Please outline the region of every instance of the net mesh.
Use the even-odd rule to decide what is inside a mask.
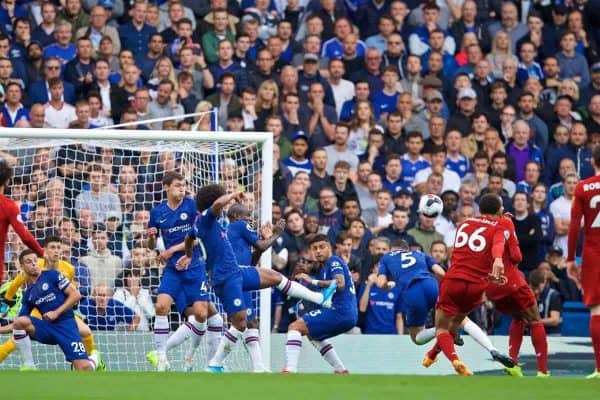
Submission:
[[[22,218],[30,231],[41,244],[48,235],[59,235],[63,243],[63,259],[75,266],[75,280],[83,296],[94,301],[98,285],[105,284],[109,287],[109,294],[135,311],[142,319],[135,332],[126,324],[107,317],[92,328],[96,341],[96,348],[101,351],[111,370],[151,370],[144,355],[154,348],[152,330],[155,301],[163,267],[156,257],[164,248],[159,238],[158,251],[147,248],[145,234],[151,209],[165,199],[161,181],[165,172],[175,170],[185,175],[189,197],[193,197],[196,190],[206,184],[217,182],[223,184],[228,192],[242,190],[246,192],[245,203],[253,213],[253,225],[257,228],[261,213],[261,149],[258,143],[217,141],[176,141],[110,140],[94,141],[76,140],[4,139],[1,150],[15,157],[14,179],[5,194],[19,204]],[[58,347],[34,344],[34,355],[39,369],[70,368]],[[6,280],[14,278],[17,270],[17,256],[25,247],[16,233],[9,232],[5,255]],[[225,364],[230,370],[249,370],[250,362],[243,345],[238,345]],[[169,352],[171,368],[180,369],[187,343]],[[206,365],[206,340],[195,357],[197,370]],[[18,354],[12,354],[0,367],[4,369],[17,367],[22,363]],[[132,268],[141,270],[139,283],[123,277],[124,270]],[[170,316],[172,333],[183,320],[173,306]],[[92,233],[98,229],[106,231],[106,241],[96,238]],[[223,312],[219,302],[213,297],[218,309]],[[9,322],[12,315],[6,315],[4,323]],[[1,339],[6,340],[10,335],[2,335]]]

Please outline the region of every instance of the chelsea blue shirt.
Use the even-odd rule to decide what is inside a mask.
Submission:
[[[247,266],[251,265],[252,257],[252,247],[259,239],[257,232],[251,229],[250,225],[245,220],[240,220],[229,224],[227,230],[227,234],[233,250],[236,256],[239,265]]]
[[[462,180],[465,176],[471,169],[471,165],[469,159],[460,154],[457,160],[454,160],[448,157],[446,163],[446,168],[453,171],[457,173]]]
[[[150,215],[149,228],[153,227],[158,229],[163,240],[165,249],[168,249],[183,242],[187,234],[192,231],[194,222],[198,215],[194,200],[189,198],[184,198],[179,206],[175,209],[171,209],[168,205],[166,201],[151,209]],[[177,261],[184,254],[183,250],[173,254],[167,263],[167,267],[174,268]],[[200,260],[200,249],[195,245],[193,252],[192,260]]]
[[[22,306],[18,316],[29,316],[34,307],[38,309],[42,315],[50,311],[56,310],[66,301],[67,297],[65,291],[70,284],[69,280],[62,274],[55,270],[43,270],[36,282],[28,285],[22,298]],[[67,309],[53,322],[58,322],[74,318],[74,313],[72,309]]]
[[[415,161],[412,161],[409,157],[407,153],[401,157],[402,171],[402,175],[403,181],[411,186],[414,181],[415,176],[418,171],[425,169],[431,166],[429,162],[421,156]]]
[[[398,334],[396,326],[396,314],[403,312],[402,307],[401,293],[399,288],[395,287],[391,290],[380,289],[375,284],[370,288],[368,306],[365,317],[364,326],[364,334]],[[364,283],[359,290],[359,298],[363,295],[366,286]]]
[[[211,273],[211,281],[213,285],[219,285],[229,278],[233,274],[239,271],[239,266],[233,249],[228,237],[226,229],[217,219],[210,208],[201,213],[194,225],[194,229],[187,234],[193,238],[198,238],[202,240],[206,254],[206,264],[207,268]]]
[[[355,289],[351,274],[347,265],[339,256],[332,256],[326,261],[325,266],[320,269],[318,279],[321,280],[334,280],[336,275],[343,275],[345,280],[345,285],[343,290],[338,289],[333,296],[332,301],[333,309],[347,313],[350,315],[358,315],[357,303]]]
[[[424,279],[434,279],[430,272],[432,267],[437,263],[434,259],[419,251],[394,251],[384,255],[380,261],[378,273],[387,276],[396,282],[396,286],[402,291],[409,287],[412,282]]]

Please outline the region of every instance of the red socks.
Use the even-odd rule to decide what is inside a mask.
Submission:
[[[538,366],[538,371],[545,373],[549,372],[548,371],[547,363],[548,359],[548,351],[546,334],[545,329],[542,323],[538,322],[539,323],[532,323],[530,326],[530,330],[532,343],[536,353],[537,364]]]
[[[513,319],[510,326],[509,331],[509,355],[514,362],[518,364],[518,357],[520,349],[522,344],[524,333],[527,323],[526,321],[519,319],[520,320]]]
[[[590,320],[590,332],[594,353],[596,364],[596,370],[600,372],[600,315],[593,315]]]
[[[453,335],[446,331],[441,333],[437,335],[437,343],[446,357],[452,362],[458,359],[455,349],[454,344],[454,340]]]
[[[441,349],[437,341],[437,339],[432,349],[430,349],[427,353],[427,357],[432,360],[434,360],[441,351]]]

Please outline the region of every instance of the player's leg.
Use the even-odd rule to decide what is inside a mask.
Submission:
[[[210,372],[223,372],[223,362],[238,341],[242,338],[247,327],[247,315],[242,288],[243,280],[241,273],[232,276],[227,280],[221,284],[214,287],[215,292],[221,301],[227,314],[230,318],[231,325],[229,329],[224,332],[214,357],[210,360],[207,369]]]
[[[77,316],[75,318],[79,332],[87,354],[90,355],[94,353],[95,347],[94,338],[91,330],[87,324]]]
[[[105,368],[102,368],[103,363],[97,352],[89,356],[86,352],[85,347],[80,336],[78,324],[75,319],[71,319],[49,324],[48,329],[51,340],[44,341],[49,344],[57,344],[61,349],[64,354],[67,361],[71,362],[72,369],[80,371],[91,371]]]
[[[35,370],[36,368],[31,349],[31,341],[30,337],[35,335],[36,331],[35,327],[32,321],[29,317],[23,316],[17,318],[13,323],[13,339],[17,348],[21,354],[24,362],[22,370]]]
[[[589,379],[600,379],[600,304],[590,305],[591,314],[590,325],[590,332],[595,359],[596,365],[596,371],[587,377]]]
[[[500,352],[493,344],[488,336],[480,327],[467,317],[465,317],[461,324],[462,329],[467,333],[481,346],[488,351],[494,360],[502,363],[505,367],[509,368],[513,368],[515,364],[511,357]]]
[[[402,293],[402,301],[405,307],[406,323],[408,327],[409,333],[413,342],[418,345],[423,345],[435,338],[436,334],[435,327],[426,329],[425,325],[429,312],[435,305],[438,295],[438,285],[434,279],[417,281]]]
[[[270,269],[252,268],[259,273],[260,279],[260,286],[253,289],[261,289],[275,287],[281,291],[284,295],[305,300],[322,305],[327,306],[336,290],[336,282],[332,282],[330,286],[319,292],[312,291],[297,282],[291,281],[283,275],[276,271]]]
[[[1,363],[16,349],[16,345],[14,340],[12,337],[7,340],[4,343],[0,344],[0,363]],[[4,332],[0,332],[1,333],[10,333],[14,330],[12,324],[9,324],[2,328],[8,327],[8,330]]]
[[[251,359],[253,372],[264,372],[265,368],[259,341],[259,325],[257,317],[256,308],[254,305],[254,292],[246,291],[248,292],[244,292],[244,301],[248,307],[247,312],[247,327],[243,337],[245,347]]]
[[[217,350],[223,334],[223,319],[216,308],[214,303],[210,302],[208,306],[207,332],[206,337],[207,335],[207,352],[206,356],[207,358],[207,362],[213,358]],[[192,346],[195,344],[192,340],[189,351],[192,351]]]
[[[297,372],[299,358],[302,347],[302,336],[305,336],[309,334],[309,328],[304,318],[311,320],[315,320],[315,313],[321,310],[316,310],[310,312],[303,317],[290,324],[288,328],[287,339],[285,351],[286,358],[285,359],[285,365],[281,373],[293,373]]]
[[[319,340],[315,339],[311,339],[311,342],[325,360],[333,367],[334,373],[339,374],[348,374],[349,372],[344,365],[338,355],[333,345],[326,339]]]
[[[529,304],[531,304],[520,313],[521,318],[527,321],[530,326],[531,341],[535,351],[538,370],[538,376],[543,377],[549,376],[548,365],[548,352],[547,337],[544,325],[543,325],[535,297],[533,293],[529,287],[527,287],[531,297]]]
[[[156,353],[157,355],[157,367],[159,371],[164,371],[168,369],[168,364],[166,352],[167,350],[167,343],[170,332],[170,328],[168,316],[171,306],[173,302],[173,298],[168,294],[164,293],[160,293],[157,297],[155,308],[154,336]]]

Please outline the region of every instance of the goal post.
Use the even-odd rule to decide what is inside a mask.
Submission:
[[[42,186],[53,180],[62,181],[64,198],[62,216],[70,216],[77,224],[84,225],[84,216],[79,214],[82,202],[76,197],[89,189],[89,167],[97,163],[105,168],[102,184],[119,199],[119,185],[134,185],[134,200],[137,204],[142,199],[144,207],[133,205],[147,210],[163,199],[162,187],[157,177],[171,168],[182,172],[186,178],[189,194],[194,195],[195,190],[208,183],[223,183],[229,192],[243,187],[249,194],[248,203],[251,209],[253,227],[258,229],[261,223],[272,222],[272,204],[273,138],[270,132],[230,132],[222,131],[208,132],[106,129],[52,129],[4,128],[0,131],[0,151],[15,156],[17,163],[14,179],[22,188],[8,188],[6,194],[21,204],[21,213],[29,227],[37,227],[36,206],[50,204],[48,200],[56,188]],[[260,342],[266,368],[270,368],[271,296],[270,288],[260,291]],[[137,336],[144,346],[132,347],[132,351],[148,350],[150,331],[128,333],[118,330],[99,333],[99,337],[108,337],[106,344],[111,342],[110,335],[117,337],[128,337],[127,344],[134,344]],[[119,354],[111,354],[112,347],[103,350],[101,342],[98,347],[110,361],[117,360],[116,369],[147,369],[145,365],[140,365],[139,355],[121,364],[118,360]],[[143,173],[147,181],[130,183],[121,167],[125,165],[134,166],[138,181]],[[50,226],[39,227],[38,239],[50,231],[59,232],[58,221],[50,216]],[[114,209],[100,209],[93,213],[95,224],[103,222],[98,215],[103,215],[107,220],[116,215]],[[260,264],[262,268],[271,268],[271,252],[263,252]],[[121,238],[122,242],[113,245],[122,246],[124,266],[126,251],[131,257],[131,243]],[[36,151],[47,148],[50,160],[39,161],[36,157]],[[235,361],[232,369],[242,369],[249,364],[247,360]],[[126,214],[125,210],[116,220],[124,226]],[[245,351],[242,347],[242,351],[235,351],[232,356],[243,358]],[[15,258],[10,241],[6,253]],[[37,183],[38,174],[51,178]],[[106,160],[106,153],[112,154],[114,165]],[[63,174],[70,168],[76,169],[72,176]],[[38,193],[32,192],[34,184],[39,184]],[[11,365],[18,361],[18,355],[13,355]],[[39,367],[53,368],[48,358],[48,365],[43,364]],[[132,220],[131,229],[138,225]],[[136,236],[132,229],[128,234]],[[9,336],[0,336],[1,341]],[[94,243],[89,237],[87,243]],[[114,346],[120,350],[124,346]]]

